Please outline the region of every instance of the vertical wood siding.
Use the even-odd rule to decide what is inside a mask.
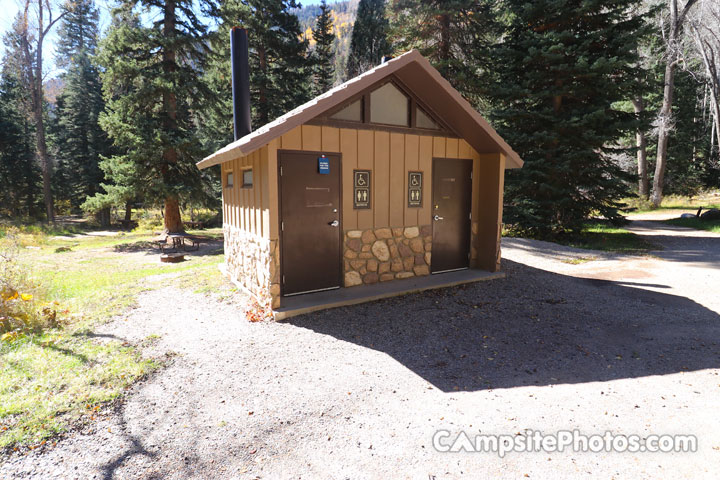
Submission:
[[[342,206],[344,230],[427,225],[431,223],[432,191],[432,158],[468,158],[473,160],[473,190],[472,213],[473,219],[479,218],[481,157],[465,140],[373,130],[365,130],[309,125],[303,125],[293,129],[254,153],[222,164],[223,184],[229,171],[234,173],[234,188],[223,188],[223,213],[224,223],[269,239],[277,239],[279,235],[279,220],[277,150],[301,150],[317,152],[341,153],[343,191]],[[356,168],[372,170],[372,190],[371,209],[353,210],[353,172]],[[421,208],[408,208],[407,203],[408,171],[424,172],[423,203]],[[251,165],[254,173],[254,188],[242,189],[242,169]]]

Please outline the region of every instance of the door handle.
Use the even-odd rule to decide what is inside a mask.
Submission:
[[[433,217],[435,221],[443,220],[445,218],[438,215],[434,215],[434,217]]]
[[[329,225],[334,227],[338,227],[339,225],[339,221],[337,220],[335,220],[331,222],[330,221]]]

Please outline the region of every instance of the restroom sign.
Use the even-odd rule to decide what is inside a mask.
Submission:
[[[423,176],[422,172],[412,172],[408,172],[408,207],[422,207],[422,198]]]
[[[369,209],[371,200],[371,172],[368,170],[353,170],[354,177],[353,192],[353,203],[354,209]]]

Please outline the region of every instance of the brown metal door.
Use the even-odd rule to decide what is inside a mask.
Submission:
[[[282,295],[288,295],[337,288],[341,285],[341,240],[342,236],[341,215],[341,187],[340,156],[336,154],[279,152],[281,221],[281,275]]]
[[[472,188],[472,160],[456,159],[437,159],[433,160],[433,182],[432,191],[433,203],[431,213],[432,217],[433,235],[431,262],[431,272],[436,273],[469,267],[470,236],[471,228],[470,216]]]

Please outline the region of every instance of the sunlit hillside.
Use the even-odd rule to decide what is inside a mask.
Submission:
[[[345,80],[345,65],[350,42],[350,38],[359,0],[351,0],[341,2],[329,3],[332,12],[334,32],[336,37],[335,43],[336,59],[336,83],[340,83]],[[312,30],[315,26],[317,16],[321,13],[319,5],[309,5],[297,10],[296,13],[299,19],[304,32],[305,37],[309,40],[311,47],[315,44],[312,34]]]

